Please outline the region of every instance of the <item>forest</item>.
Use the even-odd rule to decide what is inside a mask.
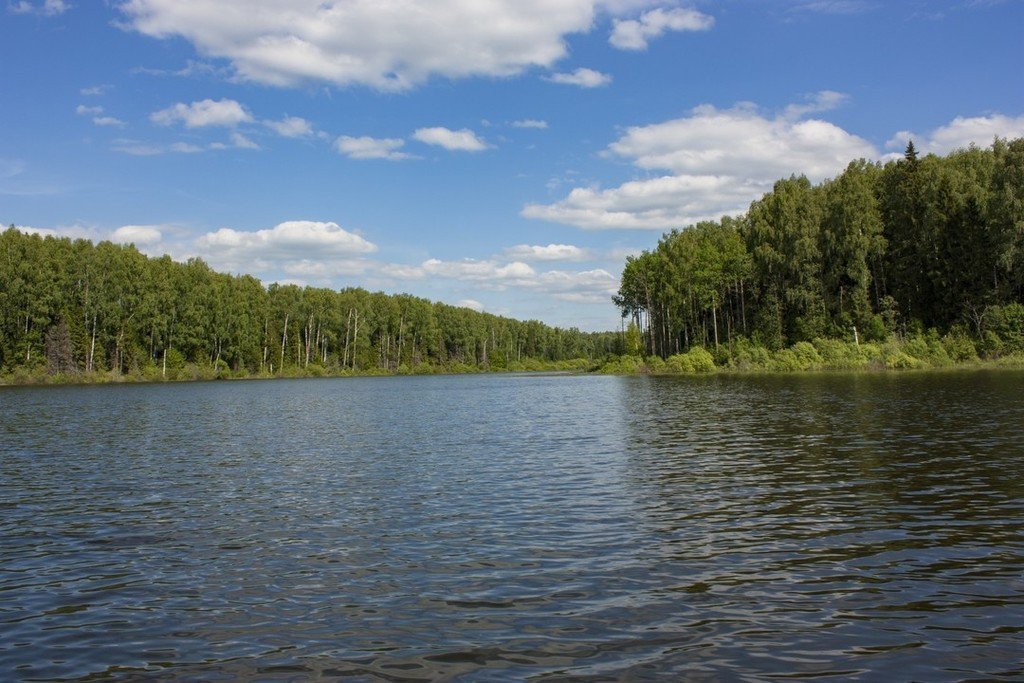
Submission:
[[[739,354],[750,360],[794,347],[819,354],[831,339],[854,345],[914,340],[941,343],[949,356],[998,355],[1024,351],[1024,139],[996,139],[991,147],[962,149],[945,156],[920,156],[910,141],[902,158],[883,163],[854,160],[839,176],[816,185],[801,175],[780,180],[742,216],[701,223],[665,234],[653,249],[627,259],[615,303],[630,321],[629,352],[664,360],[697,349],[707,350],[719,365],[735,365]]]
[[[12,226],[0,234],[0,375],[10,381],[102,381],[126,377],[142,379],[198,379],[219,377],[282,376],[496,370],[564,369],[587,367],[591,360],[621,351],[621,335],[555,328],[533,320],[524,322],[406,295],[390,295],[353,288],[340,290],[272,284],[267,287],[250,275],[235,276],[216,272],[198,258],[180,264],[169,257],[149,258],[133,246],[22,233]]]
[[[1024,139],[995,140],[992,146],[919,157],[911,141],[901,159],[885,162],[852,161],[839,176],[816,185],[801,175],[780,180],[742,216],[700,223],[664,234],[654,249],[627,259],[615,301],[629,330],[591,333],[510,319],[411,296],[262,283],[252,276],[217,273],[200,259],[149,258],[133,246],[22,233],[12,226],[0,234],[0,380],[17,382],[187,379],[225,377],[602,368],[608,372],[707,371],[721,367],[779,370],[824,368],[905,367],[1024,355]]]

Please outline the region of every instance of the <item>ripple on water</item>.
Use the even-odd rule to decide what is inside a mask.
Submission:
[[[335,677],[394,680],[480,678],[758,680],[769,678],[869,678],[891,670],[908,679],[1020,679],[1024,603],[1024,374],[1010,372],[883,376],[651,378],[485,376],[17,389],[0,389],[0,679],[119,678],[230,680]]]

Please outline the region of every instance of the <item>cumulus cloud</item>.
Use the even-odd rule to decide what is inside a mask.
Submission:
[[[92,119],[93,124],[98,126],[115,127],[123,127],[127,124],[123,121],[114,117],[106,116],[99,116]]]
[[[192,143],[178,142],[167,144],[150,143],[126,138],[120,138],[112,141],[112,150],[135,156],[155,156],[170,153],[194,154],[203,152],[209,149],[222,149],[227,147],[221,143],[213,143],[206,148]]]
[[[688,116],[648,126],[631,127],[607,149],[608,154],[630,160],[639,170],[664,172],[655,177],[629,181],[615,188],[583,187],[573,189],[566,198],[551,205],[529,204],[522,211],[523,216],[574,225],[581,228],[667,229],[743,211],[778,178],[803,173],[816,182],[837,174],[852,158],[877,158],[877,151],[872,144],[824,120],[796,119],[793,108],[771,118],[752,105],[743,104],[723,110],[705,104],[692,110]],[[824,94],[811,104],[822,106],[836,98]]]
[[[92,116],[92,122],[98,126],[105,126],[122,127],[126,125],[125,121],[109,116],[101,116],[105,109],[101,106],[90,106],[79,104],[75,110],[76,114],[83,116]]]
[[[524,119],[520,120],[512,121],[511,125],[516,128],[535,129],[543,130],[549,128],[547,121],[534,119]]]
[[[165,109],[154,112],[150,115],[150,120],[159,125],[170,126],[176,123],[182,123],[188,128],[195,128],[211,126],[223,126],[230,127],[241,123],[250,122],[254,119],[241,104],[234,100],[226,99],[215,101],[211,99],[206,99],[189,104],[177,103]]]
[[[571,34],[591,32],[599,9],[617,10],[625,4],[598,0],[499,0],[483,3],[473,0],[453,0],[443,3],[379,2],[368,0],[329,3],[318,0],[189,0],[127,0],[119,5],[126,28],[160,39],[181,37],[191,42],[201,54],[228,60],[240,79],[288,87],[304,82],[326,82],[342,86],[357,84],[384,90],[404,90],[433,77],[512,76],[531,68],[549,68],[567,54],[566,38]]]
[[[500,287],[530,279],[536,274],[533,268],[526,263],[515,261],[503,264],[490,260],[465,259],[458,261],[445,261],[437,259],[430,259],[422,263],[421,270],[425,275],[477,282],[487,285],[492,285]]]
[[[60,15],[71,9],[71,5],[63,0],[45,0],[41,3],[34,3],[27,0],[20,0],[8,4],[8,11],[15,14],[33,14],[41,16],[51,17]]]
[[[912,138],[919,151],[926,153],[946,154],[956,149],[966,148],[973,144],[982,148],[990,145],[995,137],[1012,138],[1024,137],[1024,115],[1015,117],[997,114],[987,116],[969,117],[957,117],[948,124],[939,127],[925,135],[916,135],[909,131],[902,131],[893,136],[886,144],[888,148],[902,150]]]
[[[296,138],[310,136],[313,132],[313,127],[311,123],[305,119],[300,117],[286,116],[280,120],[267,120],[262,123],[283,137]]]
[[[368,159],[399,160],[411,158],[409,154],[399,151],[405,144],[405,140],[394,138],[375,138],[368,136],[355,137],[341,136],[336,140],[335,145],[338,152],[350,158],[363,160]]]
[[[350,259],[376,251],[376,246],[359,235],[345,230],[333,222],[301,221],[287,221],[268,229],[253,231],[243,231],[227,228],[204,234],[196,240],[196,247],[200,255],[215,265],[233,270],[264,270],[291,265],[305,261],[325,263],[329,261]]]
[[[472,299],[463,299],[456,302],[455,306],[459,307],[468,308],[475,311],[480,312],[484,311],[484,305],[480,302],[476,300]]]
[[[659,8],[645,13],[635,20],[615,20],[609,41],[612,46],[625,50],[641,51],[647,49],[649,41],[660,36],[667,31],[708,31],[714,24],[714,18],[694,9],[678,8],[667,9]]]
[[[99,240],[104,238],[104,235],[94,228],[80,225],[60,226],[55,228],[14,225],[15,229],[26,234],[33,234],[41,236],[65,237],[73,239],[82,239]]]
[[[724,111],[706,104],[692,110],[691,115],[657,124],[629,128],[621,138],[608,147],[613,154],[630,159],[640,168],[669,170],[679,174],[702,175],[727,175],[769,181],[795,173],[804,173],[813,180],[821,180],[842,169],[851,159],[875,156],[875,149],[870,143],[826,121],[814,119],[795,121],[786,116],[765,117],[754,106],[742,105]]]
[[[413,134],[413,138],[423,143],[441,147],[451,151],[468,151],[475,152],[487,149],[488,145],[473,132],[469,129],[465,128],[456,131],[443,127],[418,128]]]
[[[576,272],[557,270],[542,273],[531,287],[552,296],[557,299],[581,303],[607,303],[613,295],[617,293],[620,284],[618,278],[602,268],[586,271]]]
[[[261,149],[259,145],[241,133],[234,130],[229,137],[232,147],[239,149],[244,149],[257,150]]]
[[[110,239],[115,242],[126,244],[132,243],[139,247],[155,245],[162,241],[163,235],[160,226],[148,225],[125,225],[114,230],[111,234]]]
[[[509,259],[527,262],[532,261],[550,262],[555,261],[585,261],[593,257],[591,250],[572,245],[562,244],[534,245],[520,244],[505,249],[503,253]]]
[[[528,204],[521,210],[524,217],[572,225],[586,229],[641,229],[662,230],[674,227],[680,227],[703,220],[713,220],[725,215],[743,211],[751,200],[770,189],[770,183],[754,181],[727,176],[662,176],[650,179],[627,182],[615,188],[586,187],[573,189],[567,197],[553,204]]]
[[[579,68],[572,72],[562,72],[552,74],[545,79],[549,81],[558,84],[572,85],[584,88],[595,88],[609,85],[612,81],[612,76],[598,71],[587,68]]]
[[[494,259],[464,259],[456,261],[429,259],[417,266],[386,264],[380,268],[381,274],[400,279],[445,279],[470,283],[479,289],[495,291],[504,291],[512,288],[570,301],[606,303],[618,289],[619,283],[615,277],[603,269],[576,272],[561,270],[554,270],[539,272],[527,263],[520,261],[502,261]]]
[[[813,113],[821,113],[835,109],[846,103],[849,99],[848,94],[829,90],[823,90],[806,98],[805,102],[798,104],[789,104],[784,111],[784,117],[792,119],[797,119]]]
[[[99,96],[103,94],[108,90],[112,88],[112,86],[103,84],[105,85],[100,85],[82,88],[80,90],[80,94],[83,96]]]

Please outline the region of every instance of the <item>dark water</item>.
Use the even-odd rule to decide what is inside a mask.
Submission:
[[[0,680],[98,678],[200,680],[354,678],[380,680],[571,678],[588,679],[760,680],[793,677],[928,680],[1024,678],[1024,373],[970,373],[855,376],[671,378],[476,376],[0,389]]]

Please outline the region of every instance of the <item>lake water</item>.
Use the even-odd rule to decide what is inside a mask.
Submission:
[[[1009,372],[682,378],[507,375],[346,379],[81,387],[0,388],[0,680],[96,677],[199,680],[284,679],[348,676],[368,680],[650,679],[735,680],[795,677],[930,680],[1024,678],[1024,373]]]

